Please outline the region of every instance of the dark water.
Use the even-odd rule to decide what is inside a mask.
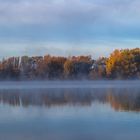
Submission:
[[[56,82],[44,85],[39,83],[32,84],[26,83],[18,83],[14,84],[9,82],[5,84],[1,83],[0,86],[0,140],[139,140],[140,138],[140,86],[139,82],[113,82],[106,83],[101,82],[91,83],[81,83],[76,82],[72,84],[68,83],[60,83]],[[32,88],[28,88],[30,84]]]

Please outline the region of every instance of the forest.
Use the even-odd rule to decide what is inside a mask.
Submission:
[[[118,50],[118,49],[113,51],[108,58],[106,57],[101,57],[95,60],[90,56],[74,56],[64,57],[47,55],[43,56],[37,56],[31,57],[27,56],[17,57],[11,57],[6,59],[2,59],[0,62],[0,80],[58,80],[78,80],[85,79],[89,80],[108,79],[140,79],[140,48],[137,48],[133,49],[124,49]]]

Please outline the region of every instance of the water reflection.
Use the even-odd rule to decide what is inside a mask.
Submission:
[[[119,111],[140,111],[140,89],[134,89],[130,88],[125,89],[125,88],[118,89],[114,88],[100,89],[91,89],[93,88],[85,89],[81,89],[83,88],[77,89],[72,89],[66,88],[68,89],[64,89],[58,88],[60,89],[42,89],[32,90],[34,89],[26,90],[27,89],[21,90],[23,89],[16,90],[14,89],[10,90],[6,89],[4,90],[0,90],[0,103],[3,104],[7,104],[11,106],[21,106],[25,107],[34,106],[45,106],[45,107],[62,106],[68,105],[75,106],[91,106],[93,102],[98,102],[102,104],[110,104],[110,105],[114,110]]]

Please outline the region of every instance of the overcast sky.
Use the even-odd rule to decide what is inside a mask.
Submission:
[[[49,53],[55,55],[80,55],[84,54],[86,55],[90,54],[94,57],[102,56],[106,56],[113,50],[117,48],[131,48],[140,47],[140,0],[0,0],[0,58],[5,57],[16,55],[43,55]]]

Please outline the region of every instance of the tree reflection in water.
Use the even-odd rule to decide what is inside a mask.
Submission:
[[[127,89],[123,88],[119,89],[115,88],[95,89],[90,88],[88,89],[84,89],[80,88],[74,89],[67,88],[67,89],[60,88],[58,89],[51,89],[25,90],[26,89],[20,90],[22,89],[16,90],[0,90],[0,103],[3,104],[7,104],[13,106],[20,106],[27,107],[31,105],[34,106],[43,106],[47,107],[58,106],[70,105],[75,106],[89,106],[94,102],[96,101],[103,104],[105,104],[104,103],[112,105],[110,106],[117,111],[140,111],[140,90],[138,89],[131,89],[133,88]]]

